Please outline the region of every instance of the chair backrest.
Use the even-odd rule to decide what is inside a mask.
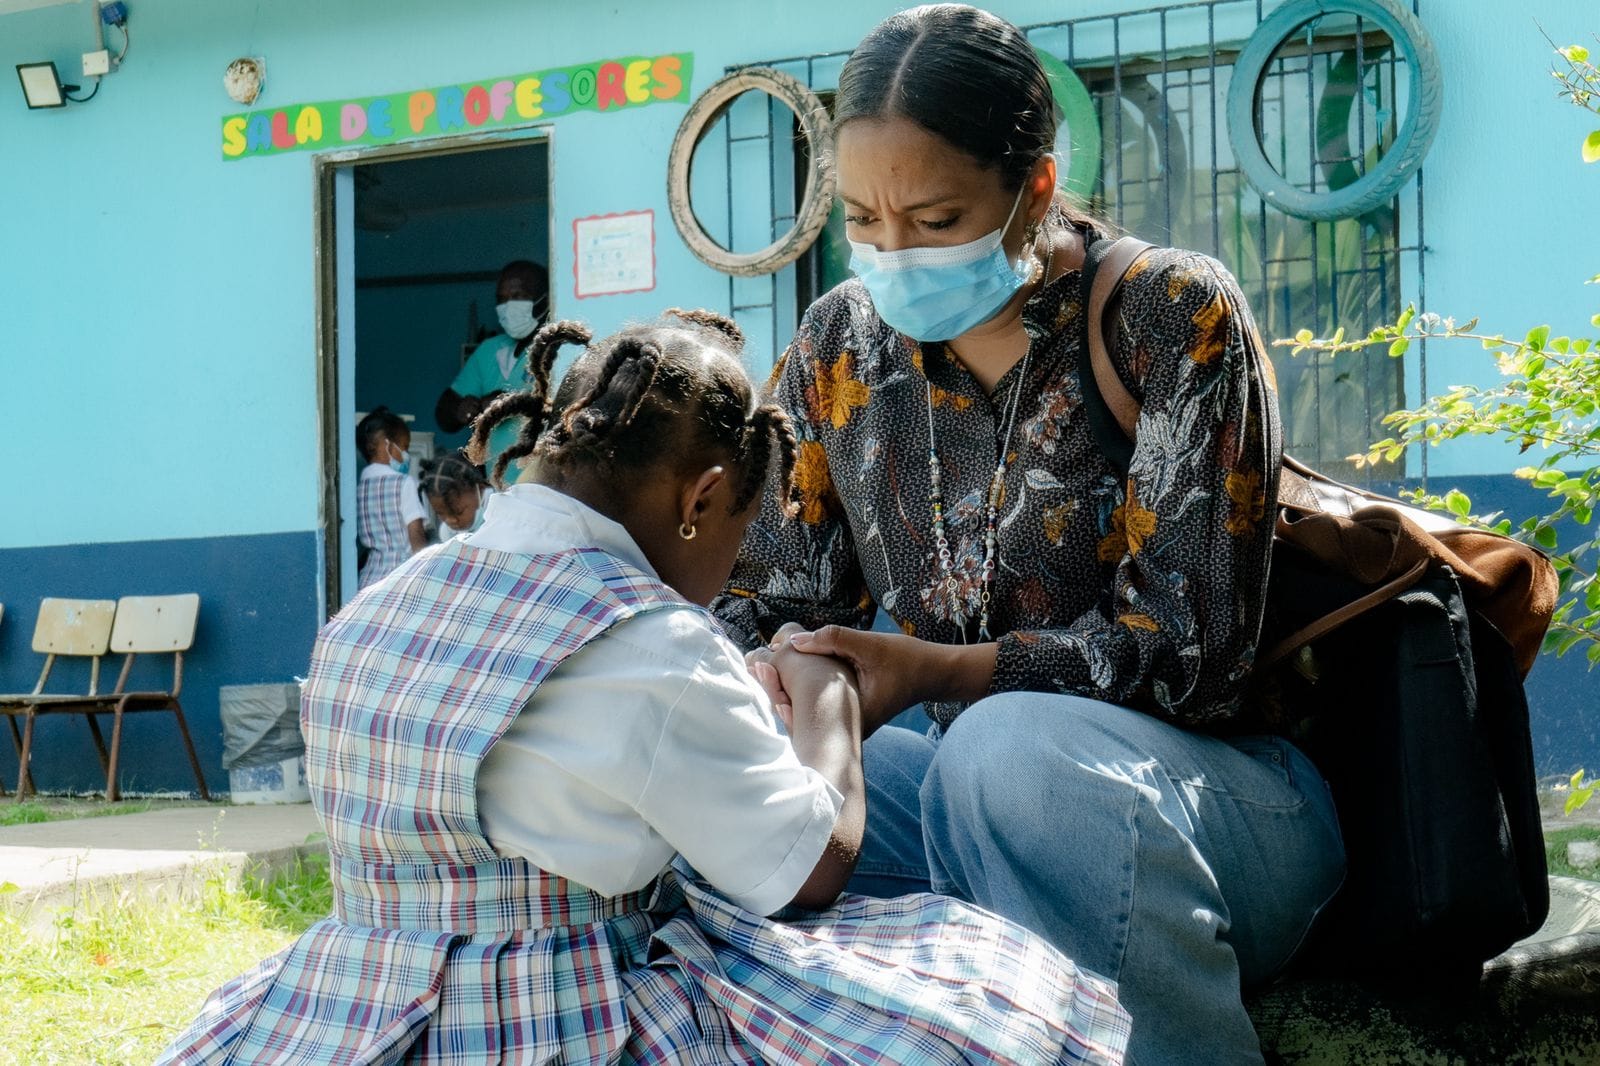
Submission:
[[[43,598],[41,602],[33,637],[32,649],[37,653],[60,656],[103,656],[107,651],[117,607],[116,601],[54,598]]]
[[[162,596],[126,596],[117,601],[115,625],[110,634],[110,647],[116,653],[153,653],[186,651],[192,646],[196,625],[199,602],[198,594],[188,593]]]

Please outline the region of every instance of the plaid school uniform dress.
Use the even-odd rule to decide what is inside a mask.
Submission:
[[[1110,983],[1087,973],[1021,928],[953,900],[927,895],[882,900],[845,896],[830,910],[778,922],[734,906],[686,869],[668,868],[645,890],[608,899],[493,848],[479,826],[474,784],[480,762],[550,672],[572,653],[628,617],[683,602],[674,592],[610,555],[591,548],[538,557],[486,550],[455,541],[413,557],[389,578],[358,596],[319,636],[302,702],[308,780],[329,840],[336,910],[284,951],[214,992],[191,1027],[164,1053],[161,1063],[711,1063],[850,1064],[1120,1062],[1130,1026]]]
[[[380,580],[406,560],[412,552],[402,516],[401,501],[407,482],[406,476],[385,469],[371,476],[359,478],[357,486],[357,525],[358,541],[370,550],[359,572],[358,589],[364,589]]]

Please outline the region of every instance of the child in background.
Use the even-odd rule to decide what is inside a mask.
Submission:
[[[358,448],[367,465],[360,472],[357,489],[357,542],[367,553],[359,572],[359,589],[375,583],[427,544],[424,522],[425,515],[416,479],[410,475],[410,431],[403,419],[382,405],[363,418],[356,428]]]
[[[839,660],[782,647],[767,664],[788,699],[789,735],[779,729],[766,691],[704,608],[722,588],[762,494],[775,482],[791,501],[796,439],[782,410],[761,401],[737,357],[743,338],[726,318],[679,311],[659,325],[634,326],[591,346],[557,396],[572,399],[556,417],[541,392],[505,395],[477,419],[472,446],[479,455],[500,419],[527,420],[495,466],[526,459],[524,479],[490,498],[483,528],[414,557],[351,603],[319,634],[302,700],[308,782],[331,850],[335,915],[213,996],[161,1063],[721,1063],[794,1065],[1121,1062],[1129,1024],[1110,986],[1018,926],[944,896],[838,897],[855,864],[865,816],[859,695],[853,671]],[[557,322],[536,336],[528,360],[546,372],[560,343],[590,341],[582,326]]]
[[[467,532],[477,531],[483,521],[485,504],[492,490],[484,472],[460,450],[444,453],[422,463],[420,483],[429,505],[440,520],[439,539],[443,541]]]

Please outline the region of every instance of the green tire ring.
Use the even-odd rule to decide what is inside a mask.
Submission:
[[[1389,202],[1419,168],[1438,130],[1443,101],[1443,80],[1437,55],[1419,20],[1390,0],[1290,0],[1262,22],[1239,55],[1230,83],[1227,102],[1228,135],[1240,170],[1267,203],[1292,216],[1319,222],[1360,217]],[[1329,14],[1353,15],[1371,22],[1387,33],[1406,62],[1411,105],[1391,148],[1370,171],[1342,189],[1312,193],[1294,186],[1277,171],[1263,152],[1255,126],[1256,103],[1267,68],[1280,45],[1307,23]]]
[[[1063,115],[1062,125],[1068,136],[1069,154],[1064,172],[1057,178],[1059,187],[1085,200],[1092,195],[1100,177],[1101,149],[1101,132],[1096,104],[1081,80],[1061,59],[1036,47],[1035,51],[1049,79],[1053,96]]]

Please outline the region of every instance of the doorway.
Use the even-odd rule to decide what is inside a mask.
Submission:
[[[355,488],[363,463],[354,443],[357,419],[381,405],[400,415],[410,427],[413,473],[422,460],[465,445],[469,431],[446,432],[435,422],[434,405],[478,345],[498,332],[494,287],[503,264],[528,259],[547,270],[551,261],[551,193],[548,130],[537,130],[510,137],[460,139],[386,148],[318,161],[319,399],[321,433],[323,565],[327,616],[334,614],[355,592],[357,572]],[[543,306],[550,309],[555,294],[547,290]]]

